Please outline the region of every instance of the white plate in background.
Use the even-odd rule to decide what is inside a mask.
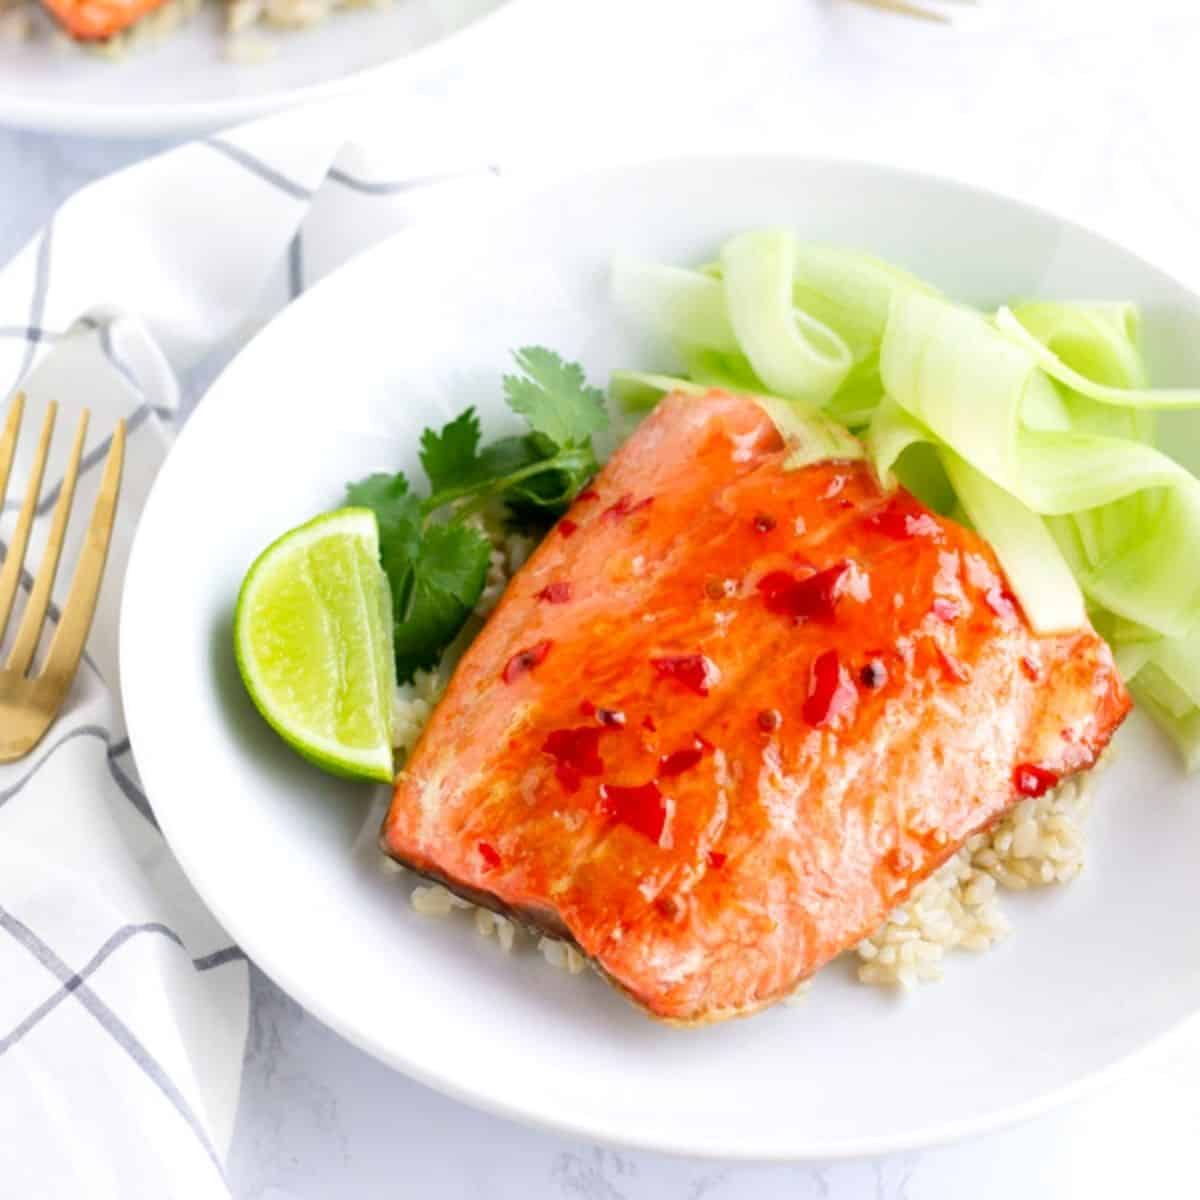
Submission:
[[[512,347],[539,342],[583,363],[597,382],[614,366],[658,366],[651,350],[616,318],[607,298],[608,263],[617,250],[682,264],[710,258],[723,237],[750,226],[788,224],[809,238],[859,246],[905,265],[962,299],[990,305],[1017,296],[1133,299],[1143,305],[1151,370],[1161,383],[1200,379],[1200,300],[1111,242],[1000,196],[889,168],[797,158],[724,158],[642,164],[583,176],[481,213],[471,225],[424,225],[367,253],[306,294],[243,351],[204,400],[167,461],[141,523],[126,583],[122,630],[123,693],[136,760],[167,838],[199,892],[245,951],[304,1006],[367,1051],[437,1088],[495,1111],[599,1139],[697,1155],[762,1159],[817,1159],[911,1148],[992,1128],[1042,1111],[1109,1073],[1200,1010],[1200,797],[1163,738],[1136,714],[1118,737],[1119,757],[1098,785],[1086,874],[1071,886],[1004,898],[1016,932],[988,955],[950,955],[944,981],[903,997],[857,985],[841,964],[824,971],[803,1005],[687,1032],[655,1025],[597,978],[554,971],[530,950],[507,957],[466,920],[432,921],[409,908],[412,877],[389,870],[373,844],[381,794],[323,776],[299,760],[266,728],[240,687],[229,641],[233,602],[245,567],[277,533],[340,501],[344,482],[376,470],[414,469],[419,431],[475,403],[489,435],[511,422],[498,383]],[[1176,417],[1172,449],[1200,449],[1200,418]]]
[[[67,133],[109,136],[163,136],[202,132],[288,107],[370,87],[397,86],[444,62],[448,55],[500,25],[513,6],[510,0],[393,0],[388,8],[338,11],[320,25],[301,31],[264,31],[260,36],[276,47],[277,55],[267,63],[235,64],[223,59],[225,37],[220,26],[225,4],[207,1],[194,19],[160,42],[139,47],[116,62],[43,37],[24,43],[0,40],[0,124]]]

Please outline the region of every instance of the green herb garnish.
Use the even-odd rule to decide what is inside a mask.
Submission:
[[[398,679],[407,681],[417,669],[432,666],[462,627],[483,591],[490,552],[488,540],[465,520],[496,500],[505,504],[514,523],[543,529],[566,509],[599,467],[590,436],[608,425],[602,392],[587,385],[582,369],[541,347],[517,350],[514,357],[520,373],[504,376],[503,387],[509,407],[528,421],[529,433],[500,439],[482,447],[478,415],[470,407],[439,430],[425,429],[421,439],[420,460],[431,490],[427,498],[416,496],[404,474],[375,474],[346,488],[348,504],[372,508],[380,526],[380,555],[393,595],[395,652]]]

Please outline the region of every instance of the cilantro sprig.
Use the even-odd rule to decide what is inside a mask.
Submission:
[[[480,421],[471,407],[438,430],[426,429],[421,436],[420,461],[429,485],[428,497],[417,496],[405,475],[375,474],[347,486],[347,503],[372,509],[379,520],[381,561],[392,589],[397,678],[407,681],[417,669],[432,666],[464,624],[483,591],[490,554],[489,541],[466,520],[497,500],[506,506],[515,524],[542,529],[563,512],[599,467],[590,438],[609,424],[602,392],[587,385],[582,368],[541,347],[527,347],[514,353],[518,373],[504,376],[503,387],[508,407],[525,418],[529,432],[483,444]]]

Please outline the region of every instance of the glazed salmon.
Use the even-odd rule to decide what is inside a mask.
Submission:
[[[831,461],[791,471],[776,427],[752,400],[716,393],[668,397],[631,436],[517,575],[465,656],[401,775],[381,835],[386,853],[475,900],[573,940],[616,985],[654,1016],[688,1024],[751,1012],[783,997],[824,964],[871,933],[924,877],[1017,802],[1093,764],[1131,704],[1105,644],[1090,628],[1048,638],[1031,632],[990,548],[970,531],[925,509],[903,490],[887,495],[865,463]]]
[[[104,41],[125,31],[150,12],[160,7],[166,0],[42,0],[45,7],[72,37],[79,41]]]

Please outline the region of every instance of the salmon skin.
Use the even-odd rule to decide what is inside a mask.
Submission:
[[[395,787],[380,839],[385,853],[474,900],[574,941],[611,981],[655,1017],[690,1025],[749,1013],[786,996],[818,968],[874,931],[922,879],[1013,805],[1092,765],[1131,705],[1107,647],[1090,628],[1050,637],[1032,633],[991,550],[976,534],[927,510],[906,492],[885,493],[866,463],[833,461],[785,471],[786,451],[773,424],[751,399],[713,393],[666,398],[625,443],[516,576],[457,670]]]
[[[104,41],[126,31],[144,16],[162,6],[165,0],[41,0],[44,6],[72,38],[78,41]]]

